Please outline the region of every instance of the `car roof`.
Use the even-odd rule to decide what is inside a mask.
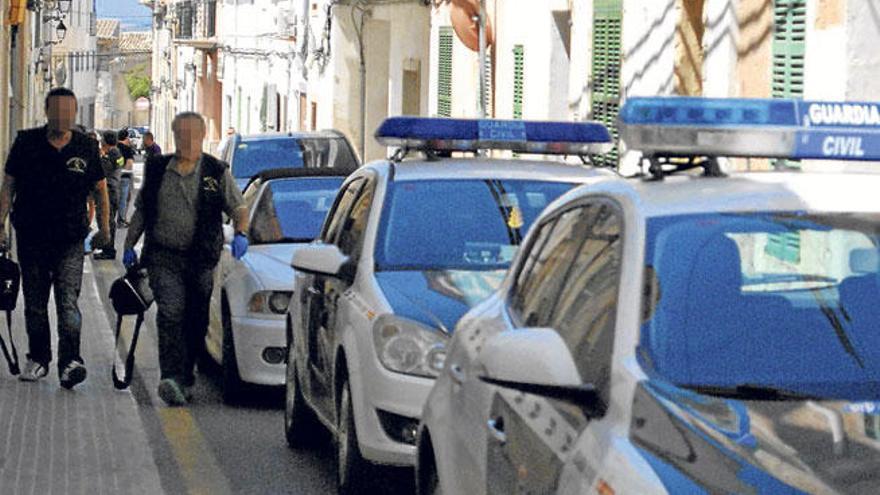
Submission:
[[[279,139],[300,138],[344,138],[345,136],[341,132],[330,130],[325,131],[303,132],[273,133],[253,134],[246,135],[238,134],[234,135],[240,140],[244,142],[253,141],[262,141]]]
[[[258,181],[262,183],[278,180],[302,178],[329,177],[337,177],[344,178],[353,173],[357,169],[352,169],[348,170],[340,168],[278,168],[265,170],[251,177],[243,190],[247,189],[254,183]]]
[[[682,174],[668,177],[661,181],[650,181],[638,179],[603,181],[588,188],[581,188],[569,194],[567,200],[593,193],[606,193],[633,196],[642,215],[646,217],[713,212],[783,211],[839,212],[880,212],[880,203],[876,199],[880,184],[880,175],[868,173],[768,172],[732,173],[725,177],[705,177],[694,174]]]
[[[586,178],[600,176],[616,177],[615,173],[609,170],[577,164],[569,164],[556,161],[482,158],[444,158],[436,160],[410,160],[394,163],[394,181],[446,179],[478,179],[491,178],[515,180],[548,180],[562,182],[570,181],[579,182]],[[391,162],[381,162],[387,164]]]

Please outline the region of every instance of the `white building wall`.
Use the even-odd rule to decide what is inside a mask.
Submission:
[[[734,0],[706,0],[704,7],[705,30],[703,38],[704,58],[702,69],[703,95],[709,97],[737,97],[736,71],[738,58],[737,51],[737,42],[739,31]]]
[[[298,90],[302,87],[295,65],[295,44],[281,30],[282,24],[280,18],[291,18],[295,4],[291,1],[256,0],[252,3],[232,4],[222,4],[218,17],[218,40],[223,61],[222,73],[223,93],[222,102],[223,128],[232,127],[242,134],[298,130]],[[287,114],[279,129],[274,117],[276,107],[276,94],[280,94],[282,103],[281,114],[285,113],[283,102],[287,99]],[[266,100],[265,119],[261,111],[267,87],[275,89]]]
[[[378,125],[388,116],[401,113],[403,106],[403,68],[420,70],[419,113],[428,113],[430,10],[421,2],[413,2],[371,7],[365,22],[365,54],[367,77],[367,123],[364,134],[365,153],[361,153],[360,62],[358,43],[349,5],[333,6],[329,41],[322,35],[326,20],[326,2],[318,2],[318,9],[311,9],[308,17],[310,26],[309,54],[305,60],[305,86],[308,106],[307,125],[314,119],[316,129],[337,129],[345,134],[366,161],[386,157],[386,149],[378,145],[372,137]],[[329,48],[329,58],[322,58],[320,54],[326,54]],[[317,109],[317,114],[312,116],[313,109]],[[323,46],[324,52],[318,51]]]

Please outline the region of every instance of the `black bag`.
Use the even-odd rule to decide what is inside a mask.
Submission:
[[[144,313],[151,305],[153,301],[153,295],[148,282],[147,273],[145,269],[136,266],[129,269],[126,274],[113,282],[109,295],[117,315],[115,334],[116,350],[117,349],[124,315],[137,315],[134,329],[124,367],[124,375],[121,379],[117,372],[116,359],[118,354],[114,352],[114,364],[112,370],[112,376],[114,387],[121,390],[127,388],[132,380],[132,375],[135,358],[135,351],[141,326],[144,320]]]
[[[18,264],[10,259],[8,250],[4,249],[0,251],[0,310],[6,311],[7,331],[11,352],[0,335],[0,349],[9,366],[9,370],[12,375],[18,375],[20,372],[17,351],[12,334],[12,311],[15,309],[20,287],[20,269]]]

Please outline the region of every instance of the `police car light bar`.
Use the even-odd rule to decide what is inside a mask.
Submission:
[[[380,144],[407,150],[453,152],[473,152],[486,149],[507,150],[527,154],[587,155],[609,152],[612,148],[611,135],[605,126],[596,122],[549,122],[510,120],[428,118],[418,117],[392,117],[385,120],[374,135]]]
[[[880,103],[806,101],[791,99],[740,99],[673,97],[634,97],[627,100],[620,113],[621,135],[628,148],[652,155],[757,157],[801,159],[880,160]]]

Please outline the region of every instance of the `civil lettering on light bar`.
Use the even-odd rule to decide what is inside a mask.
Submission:
[[[551,122],[512,120],[427,118],[417,117],[390,117],[380,126],[375,137],[380,144],[414,150],[431,151],[461,151],[466,152],[484,149],[510,150],[523,153],[578,155],[601,153],[610,151],[612,141],[610,133],[603,124],[596,122]]]
[[[620,113],[621,136],[629,148],[652,154],[761,157],[805,159],[880,160],[880,103],[803,101],[794,99],[743,99],[672,97],[634,98],[626,102]]]

